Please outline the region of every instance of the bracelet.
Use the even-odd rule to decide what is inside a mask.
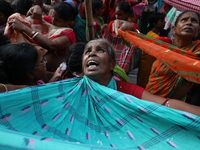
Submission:
[[[32,37],[36,32],[37,31],[32,31],[30,36],[28,37]]]
[[[160,105],[164,105],[165,106],[167,104],[170,99],[171,98],[166,98],[166,100]]]
[[[40,32],[36,32],[31,38],[32,39],[34,39],[39,33]]]
[[[6,85],[1,83],[0,85],[2,85],[5,89],[6,91],[4,92],[8,92],[8,90],[6,86]]]

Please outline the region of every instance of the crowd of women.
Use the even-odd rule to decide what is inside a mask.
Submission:
[[[149,101],[157,104],[162,107],[169,107],[171,111],[174,109],[194,114],[200,117],[199,84],[200,82],[198,78],[200,43],[197,38],[200,32],[200,14],[194,11],[190,10],[182,12],[176,19],[175,23],[171,29],[173,38],[167,37],[168,31],[164,30],[166,14],[160,13],[153,13],[149,18],[149,22],[148,26],[149,32],[145,35],[140,33],[140,28],[135,20],[130,19],[135,17],[133,11],[134,6],[145,2],[141,0],[121,1],[110,1],[92,0],[92,11],[94,22],[95,40],[88,41],[88,29],[86,24],[85,7],[84,2],[72,0],[60,1],[52,1],[51,5],[43,4],[43,1],[36,1],[20,0],[10,3],[4,0],[0,0],[0,19],[1,27],[0,40],[0,92],[4,92],[0,96],[3,97],[5,93],[13,93],[7,91],[16,91],[23,92],[23,89],[32,86],[40,88],[42,86],[47,89],[51,86],[53,82],[61,83],[66,81],[71,83],[69,89],[74,88],[71,92],[66,89],[69,94],[74,93],[81,83],[77,84],[76,80],[85,79],[81,82],[87,82],[87,84],[92,84],[91,88],[96,87],[94,94],[89,92],[82,87],[77,93],[78,98],[86,94],[101,101],[98,97],[98,88],[107,87],[120,92],[114,93],[124,93],[137,98],[137,101],[142,100]],[[137,84],[130,83],[128,73],[139,66]],[[129,33],[129,31],[133,32],[135,37],[139,37],[139,41],[126,37]],[[180,66],[180,64],[186,64],[195,68],[189,72],[187,67]],[[165,57],[161,57],[162,53],[172,51],[172,54],[166,54]],[[0,100],[0,105],[4,106],[7,102]],[[51,96],[51,93],[47,93],[42,97]],[[164,46],[156,52],[157,46]],[[143,44],[145,38],[145,40],[152,44]],[[73,105],[68,103],[63,107],[67,109],[68,105]],[[63,99],[63,96],[58,96],[57,99]],[[58,118],[62,114],[58,114],[54,117]],[[51,106],[44,111],[50,111]],[[5,119],[3,114],[0,114],[1,118]],[[89,131],[86,138],[90,138]],[[120,109],[127,107],[124,104]],[[1,123],[10,129],[11,127]],[[5,99],[9,99],[5,94]],[[64,92],[59,91],[60,95]],[[52,97],[56,96],[54,92]],[[109,112],[111,110],[104,108]],[[124,124],[119,121],[118,124]],[[25,7],[17,7],[23,5]],[[127,100],[131,103],[131,99]],[[13,113],[7,112],[9,115]],[[92,80],[91,83],[88,79]],[[193,63],[188,61],[194,61]]]

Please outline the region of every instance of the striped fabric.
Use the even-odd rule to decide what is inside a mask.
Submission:
[[[176,110],[154,103],[140,100],[132,96],[116,91],[116,82],[112,79],[107,87],[100,85],[84,76],[43,85],[33,86],[18,90],[0,94],[0,149],[7,150],[15,150],[19,149],[34,150],[67,150],[89,150],[93,149],[98,150],[100,149],[105,150],[110,149],[117,150],[121,149],[142,150],[159,150],[163,149],[168,150],[173,150],[177,149],[186,150],[190,149],[194,150],[200,147],[200,117],[186,112]]]
[[[163,0],[164,2],[176,8],[181,11],[189,10],[193,10],[199,12],[200,14],[200,1],[198,0]]]
[[[180,49],[172,45],[149,37],[145,35],[129,31],[123,31],[119,30],[119,34],[128,42],[138,47],[150,55],[151,55],[160,60],[167,65],[169,69],[173,70],[175,72],[179,75],[191,82],[200,83],[200,63],[198,54],[200,54],[200,40],[196,41],[184,49]]]
[[[131,45],[126,45],[125,41],[122,40],[124,39],[119,36],[113,35],[106,29],[104,31],[103,38],[109,41],[112,46],[115,50],[116,54],[116,59],[117,65],[118,65],[125,70],[126,74],[127,73],[137,67],[134,65],[138,63],[136,62],[134,62],[134,53],[135,51],[137,55],[137,49],[136,51],[135,46]]]

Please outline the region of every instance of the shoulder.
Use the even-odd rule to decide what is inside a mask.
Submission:
[[[157,37],[156,39],[163,41],[167,43],[172,44],[172,39],[167,37]]]
[[[117,87],[118,91],[123,92],[123,93],[131,95],[137,97],[137,98],[141,99],[143,91],[144,91],[144,88],[141,87],[135,84],[121,81],[116,81],[117,85]]]
[[[158,38],[159,36],[159,35],[152,31],[149,31],[146,35],[154,38]]]

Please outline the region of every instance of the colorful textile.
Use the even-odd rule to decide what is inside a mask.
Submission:
[[[135,59],[134,56],[134,55],[138,55],[135,57],[140,57],[140,53],[138,52],[139,50],[134,47],[136,46],[126,44],[121,36],[117,36],[112,32],[111,27],[112,29],[112,23],[115,21],[111,21],[108,26],[109,27],[105,29],[102,38],[108,40],[112,46],[115,50],[116,54],[116,61],[119,66],[124,69],[126,73],[127,73],[132,70],[138,67],[137,64],[138,66],[139,59]]]
[[[70,28],[61,27],[57,27],[47,22],[42,20],[43,21],[34,20],[29,17],[27,17],[18,13],[15,13],[9,17],[7,22],[10,20],[14,18],[16,18],[20,20],[23,23],[34,30],[39,32],[43,35],[52,40],[53,39],[63,35],[68,37],[71,43],[72,44],[76,42],[75,35],[72,29]],[[36,44],[34,40],[24,33],[21,33],[15,30],[11,29],[8,23],[7,23],[6,27],[4,34],[10,36],[10,39],[11,43],[27,42],[33,45],[39,50],[44,52],[45,54],[47,51],[47,50],[41,47],[37,44]],[[57,56],[61,55],[66,54],[66,49],[62,50],[53,51],[52,53]]]
[[[78,14],[75,20],[74,27],[74,31],[76,34],[76,41],[79,42],[87,42],[86,35],[86,20],[81,18],[80,14]]]
[[[152,37],[152,38],[156,38],[160,36],[159,35],[152,31],[150,31],[145,35]]]
[[[177,73],[170,69],[162,62],[158,60],[156,60],[153,65],[152,67],[151,74],[149,80],[149,82],[146,88],[150,93],[156,94],[165,97],[173,98],[175,94],[176,96],[179,89],[184,86],[187,88],[186,85],[182,85],[185,83],[184,78],[180,77]],[[182,48],[184,50],[196,53],[199,53],[200,51],[200,41],[196,41],[198,42],[193,42],[192,44]],[[179,97],[179,99],[185,100],[188,92],[193,85],[193,83],[189,83],[188,88],[189,89],[185,91],[181,90],[180,92],[182,93]],[[172,43],[172,40],[169,38],[171,40],[170,43]]]
[[[200,13],[200,5],[199,0],[163,0],[164,2],[176,8],[181,11],[192,10],[196,11]]]
[[[115,67],[113,71],[113,72],[116,78],[117,77],[118,77],[120,81],[131,82],[131,81],[127,74],[126,73],[120,66],[116,65],[115,66]]]
[[[102,17],[99,17],[100,23],[99,25],[97,22],[94,22],[94,30],[95,38],[101,38],[102,36],[102,32],[101,27],[104,23],[104,21]],[[89,33],[88,34],[89,36]]]
[[[135,84],[121,81],[116,81],[117,85],[117,90],[123,93],[128,94],[140,99],[142,98],[142,95],[144,91],[144,88],[141,87]]]
[[[93,23],[94,31],[94,35],[95,37],[94,36],[95,39],[102,38],[102,32],[101,27],[104,23],[104,21],[102,17],[98,17],[100,21],[100,24],[94,21]],[[86,27],[86,34],[85,32],[86,36],[85,34],[87,41],[89,41],[89,30],[87,25]]]
[[[5,147],[11,149],[38,149],[42,150],[51,149],[57,149],[61,150],[67,147],[71,149],[104,149],[113,147],[121,149],[136,149],[140,150],[151,149],[161,149],[174,150],[175,148],[182,149],[194,149],[200,146],[200,117],[189,113],[172,109],[161,105],[146,101],[140,100],[132,96],[116,91],[116,82],[112,79],[107,87],[100,85],[84,76],[84,77],[75,78],[47,84],[43,85],[29,87],[18,90],[0,94],[0,147]],[[184,142],[190,140],[190,144]]]
[[[116,19],[115,16],[115,10],[118,3],[118,1],[112,0],[103,0],[104,7],[104,11],[103,15],[106,19],[106,22],[110,23],[112,21]],[[142,11],[144,6],[143,5],[145,4],[146,6],[146,3],[142,3],[143,4],[139,5],[135,8],[136,10],[136,16],[139,16],[140,15]],[[124,0],[128,2],[129,2],[131,6],[134,6],[135,5],[137,1],[135,0]]]
[[[164,29],[167,30],[173,26],[174,26],[174,24],[176,20],[176,19],[180,14],[182,11],[178,11],[176,8],[172,7],[168,13],[166,14],[165,21],[166,22],[165,25]],[[169,33],[168,32],[168,37],[173,38],[173,34],[171,29]]]
[[[180,49],[170,44],[165,43],[165,42],[154,39],[145,35],[129,31],[123,31],[119,30],[119,34],[128,42],[140,48],[140,49],[153,56],[160,60],[168,66],[168,68],[172,70],[187,80],[191,82],[198,83],[200,83],[200,77],[199,79],[200,73],[200,63],[198,54],[200,53],[200,40],[194,42],[188,47],[184,49]]]
[[[133,14],[135,18],[139,18],[139,20],[142,16],[142,12],[144,11],[145,6],[149,5],[145,2],[142,2],[136,5],[134,4],[130,5],[133,6],[131,8],[133,12]]]
[[[148,83],[149,79],[149,77],[151,69],[153,63],[156,59],[156,58],[150,55],[149,55],[145,52],[143,52],[142,56],[141,56],[138,70],[137,79],[137,85],[141,86],[141,87],[145,88],[147,83]],[[159,35],[152,31],[149,31],[147,34],[147,36],[149,36],[153,38],[159,37]]]

